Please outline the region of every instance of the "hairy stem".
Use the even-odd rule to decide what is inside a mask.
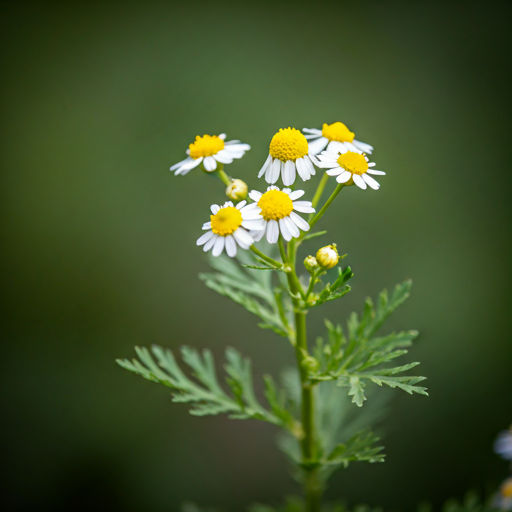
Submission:
[[[315,417],[314,390],[312,385],[308,380],[307,369],[303,363],[308,354],[306,314],[300,307],[300,301],[295,298],[299,292],[304,297],[304,293],[296,276],[295,269],[296,244],[294,238],[288,245],[288,252],[287,259],[292,271],[287,275],[295,309],[295,324],[296,340],[295,347],[297,363],[301,381],[302,397],[301,420],[304,436],[301,442],[302,457],[304,462],[312,461],[316,458],[315,441],[316,437],[315,426]],[[307,505],[306,512],[319,512],[321,504],[322,486],[319,480],[317,468],[306,469],[304,485],[304,491]]]

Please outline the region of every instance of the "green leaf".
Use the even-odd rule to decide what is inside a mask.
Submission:
[[[342,443],[336,446],[327,458],[325,462],[327,464],[342,465],[346,468],[350,462],[354,461],[383,462],[385,456],[381,453],[383,446],[374,446],[380,439],[370,431],[367,430],[356,433],[347,443]]]
[[[411,394],[415,393],[427,395],[426,388],[415,385],[426,378],[414,376],[396,376],[417,366],[417,362],[391,367],[386,366],[395,359],[408,353],[405,347],[409,347],[418,335],[418,331],[406,331],[373,338],[376,331],[395,309],[410,295],[411,281],[406,281],[396,287],[390,299],[385,289],[380,295],[376,307],[370,298],[366,299],[363,313],[360,319],[356,313],[351,314],[347,324],[348,339],[346,339],[340,325],[334,326],[331,322],[325,321],[328,332],[328,343],[319,340],[315,349],[315,357],[320,363],[320,368],[317,372],[311,371],[308,377],[314,382],[336,380],[339,386],[349,387],[348,395],[353,397],[352,401],[361,407],[366,399],[364,392],[365,382],[372,382],[380,386],[384,385],[394,388],[398,388]]]
[[[270,329],[280,335],[285,337],[290,335],[289,327],[284,322],[275,297],[270,275],[255,270],[256,265],[251,265],[244,256],[243,266],[249,269],[245,271],[225,255],[217,258],[210,257],[210,263],[219,273],[203,273],[199,276],[209,288],[224,296],[229,298],[262,320],[261,327]],[[261,269],[270,270],[278,270],[263,262]]]
[[[282,398],[274,387],[269,395],[267,378],[267,393],[271,410],[265,409],[256,398],[254,391],[250,360],[241,356],[239,352],[232,348],[226,349],[226,364],[224,365],[231,394],[224,391],[217,378],[213,356],[209,350],[205,350],[201,353],[189,347],[182,347],[183,361],[189,366],[196,381],[192,380],[180,369],[172,352],[157,346],[152,346],[152,354],[145,348],[135,347],[139,360],[116,360],[120,366],[151,381],[160,383],[174,390],[173,397],[174,402],[191,404],[190,414],[198,416],[212,415],[227,413],[231,419],[259,419],[281,427],[297,435],[296,421],[286,408]]]

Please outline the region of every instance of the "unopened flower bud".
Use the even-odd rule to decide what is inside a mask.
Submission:
[[[314,256],[310,255],[305,258],[304,263],[305,268],[310,272],[312,272],[316,269],[318,268],[318,264],[317,260]]]
[[[238,179],[234,179],[226,189],[226,193],[227,197],[235,201],[239,201],[243,200],[247,197],[248,189],[247,184],[243,181]]]
[[[316,259],[318,263],[321,267],[325,269],[329,269],[333,267],[337,264],[339,260],[339,256],[337,251],[336,244],[331,244],[333,245],[326,246],[318,250],[316,255]]]

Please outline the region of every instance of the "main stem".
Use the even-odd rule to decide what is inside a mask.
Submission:
[[[293,298],[295,310],[295,325],[296,339],[295,347],[297,363],[301,380],[302,401],[301,420],[304,436],[301,442],[301,447],[303,462],[307,463],[313,461],[316,457],[315,434],[315,401],[314,390],[308,379],[307,369],[304,364],[304,360],[308,355],[307,334],[306,315],[300,307],[299,299]],[[316,468],[310,468],[306,466],[305,473],[304,490],[306,502],[306,512],[319,512],[321,507],[322,486],[318,477],[318,472]],[[291,273],[287,274],[289,286],[293,296],[304,295],[300,282],[296,279],[295,267],[296,246],[294,238],[288,245],[288,255],[283,254],[291,268]]]

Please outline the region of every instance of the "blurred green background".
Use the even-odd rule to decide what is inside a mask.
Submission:
[[[196,135],[223,133],[252,145],[252,150],[227,170],[256,188],[265,186],[256,176],[268,153],[270,138],[281,127],[314,127],[340,120],[361,140],[373,144],[378,168],[387,172],[379,192],[344,189],[321,226],[330,232],[324,243],[337,242],[355,272],[350,295],[310,317],[310,335],[321,334],[323,316],[342,322],[351,310],[361,310],[364,298],[411,276],[414,281],[412,298],[391,319],[388,329],[420,329],[421,337],[405,362],[419,360],[431,397],[396,394],[387,428],[385,464],[355,464],[334,477],[327,497],[384,506],[388,510],[413,510],[421,499],[438,504],[471,488],[492,490],[507,474],[507,464],[491,452],[494,436],[512,422],[511,263],[510,68],[510,4],[506,2],[182,2],[1,3],[2,257],[4,299],[2,309],[3,510],[72,510],[174,511],[186,499],[236,512],[252,501],[276,502],[282,495],[299,491],[287,474],[287,464],[274,445],[275,429],[268,424],[191,417],[183,404],[172,404],[167,390],[119,369],[113,359],[132,356],[134,344],[209,347],[219,356],[227,344],[252,357],[258,382],[265,371],[275,375],[294,358],[287,341],[257,328],[255,318],[203,286],[196,275],[207,268],[203,252],[194,245],[211,203],[223,201],[221,183],[197,171],[178,179],[169,170]]]

